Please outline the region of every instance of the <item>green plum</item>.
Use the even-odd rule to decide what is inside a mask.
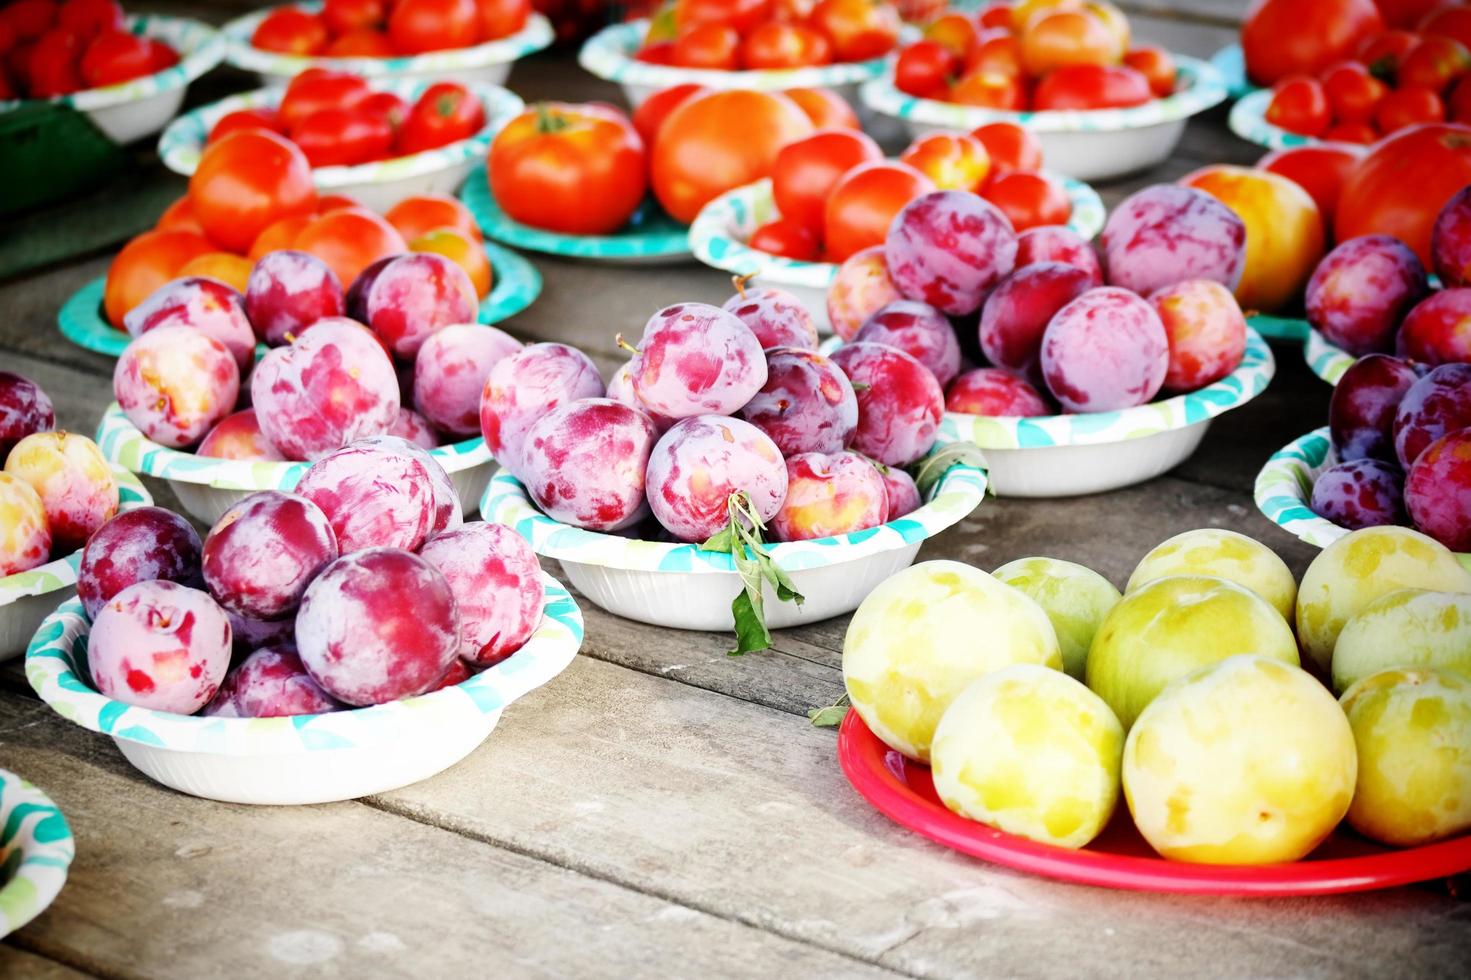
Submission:
[[[994,570],[994,577],[1028,595],[1045,610],[1057,634],[1066,673],[1080,681],[1084,676],[1084,665],[1094,636],[1103,619],[1121,597],[1119,591],[1103,576],[1082,565],[1049,557],[1031,557],[1012,561]]]
[[[1419,589],[1405,589],[1376,599],[1346,623],[1337,640],[1332,657],[1333,688],[1339,694],[1364,677],[1389,668],[1432,667],[1452,669],[1471,677],[1471,594],[1436,592]]]
[[[1131,575],[1125,591],[1130,592],[1153,580],[1169,576],[1192,575],[1214,576],[1232,581],[1258,594],[1276,608],[1289,623],[1292,619],[1297,588],[1293,574],[1282,559],[1268,547],[1245,535],[1225,529],[1203,528],[1184,532],[1163,542],[1146,554]]]

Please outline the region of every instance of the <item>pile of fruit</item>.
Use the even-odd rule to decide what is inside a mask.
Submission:
[[[178,53],[165,42],[128,31],[121,5],[114,0],[17,0],[0,9],[0,100],[19,98],[50,98],[88,89],[116,85],[165,70],[179,62]]]
[[[1414,846],[1471,829],[1471,608],[1471,576],[1443,546],[1407,528],[1356,531],[1316,557],[1299,585],[1277,555],[1249,537],[1223,530],[1193,530],[1160,544],[1137,565],[1122,596],[1105,578],[1082,566],[1050,558],[1026,558],[987,573],[961,563],[931,560],[900,572],[871,593],[855,614],[844,641],[843,671],[851,703],[874,734],[895,750],[930,767],[940,801],[962,816],[1032,840],[1070,848],[1085,847],[1109,823],[1122,789],[1135,828],[1159,854],[1173,860],[1236,865],[1276,864],[1306,857],[1344,820],[1361,835],[1392,846]]]
[[[452,685],[517,653],[541,622],[544,597],[536,555],[511,529],[498,525],[463,521],[450,478],[427,453],[396,437],[380,436],[353,443],[316,461],[292,492],[266,491],[247,496],[223,515],[203,540],[178,514],[152,506],[113,517],[86,544],[78,574],[78,594],[92,625],[86,660],[98,692],[124,703],[171,713],[239,717],[267,717],[318,713],[394,701]]]
[[[302,57],[394,57],[469,47],[507,37],[522,30],[531,11],[531,0],[326,0],[318,14],[294,5],[278,6],[259,22],[252,35],[251,44],[258,49]]]
[[[486,118],[482,103],[467,87],[455,82],[441,82],[428,86],[412,104],[391,91],[374,91],[365,79],[351,73],[309,67],[289,82],[278,106],[236,110],[221,117],[210,130],[205,145],[212,145],[233,132],[248,130],[272,132],[296,143],[312,167],[349,166],[422,152],[470,138],[485,128]]]
[[[888,54],[897,43],[901,26],[899,10],[890,0],[669,0],[653,13],[644,43],[634,57],[646,63],[710,70],[743,70],[788,69],[876,59]]]
[[[1177,72],[1173,57],[1161,47],[1130,45],[1130,27],[1123,13],[1107,0],[1028,0],[1012,5],[995,3],[977,15],[949,11],[928,25],[923,39],[905,47],[896,61],[894,83],[900,91],[922,98],[1009,111],[1088,110],[1137,106],[1174,92]]]
[[[934,191],[907,205],[894,220],[884,243],[855,253],[840,266],[827,298],[830,321],[839,337],[860,342],[882,338],[917,357],[946,389],[947,411],[986,416],[1025,416],[1118,410],[1148,403],[1160,390],[1182,394],[1219,380],[1240,365],[1246,344],[1246,320],[1232,293],[1245,265],[1245,228],[1238,216],[1208,193],[1176,185],[1153,185],[1125,199],[1110,216],[1102,236],[1102,260],[1086,242],[1066,228],[1043,226],[1016,234],[1001,211],[977,195],[956,191]],[[963,351],[973,362],[990,364],[961,373]]]
[[[0,457],[5,461],[0,476],[0,578],[29,570],[78,550],[99,526],[117,514],[121,500],[115,476],[96,444],[86,437],[52,429],[55,422],[51,400],[39,386],[25,377],[9,372],[0,372]]]

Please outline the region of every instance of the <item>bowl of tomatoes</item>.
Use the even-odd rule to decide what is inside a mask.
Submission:
[[[371,83],[357,75],[309,69],[284,89],[270,87],[231,97],[183,115],[170,125],[159,140],[159,156],[172,171],[192,175],[207,144],[238,128],[262,127],[288,137],[300,147],[312,166],[312,180],[319,193],[343,193],[378,211],[385,211],[406,197],[437,193],[454,194],[488,149],[493,133],[524,108],[522,100],[502,87],[485,83],[430,82],[422,79],[378,79]]]
[[[368,0],[328,0],[271,7],[236,19],[224,27],[227,61],[236,67],[257,73],[265,85],[280,85],[310,66],[325,67],[371,77],[387,75],[462,82],[505,83],[513,61],[549,46],[555,37],[547,18],[530,10],[529,0],[399,0],[391,4]]]

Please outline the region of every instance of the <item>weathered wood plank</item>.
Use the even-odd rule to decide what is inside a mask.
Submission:
[[[0,976],[20,978],[24,977],[28,980],[70,980],[86,977],[91,975],[66,965],[29,952],[12,944],[11,940],[0,941]]]

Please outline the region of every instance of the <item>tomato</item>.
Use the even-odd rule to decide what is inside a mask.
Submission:
[[[833,188],[846,173],[860,164],[884,159],[882,151],[873,139],[860,131],[834,130],[819,132],[786,145],[777,155],[772,173],[773,200],[782,216],[818,233],[822,230],[826,201]]]
[[[532,11],[531,0],[476,0],[479,26],[479,37],[482,42],[508,37],[523,30]]]
[[[1365,40],[1358,48],[1355,57],[1367,67],[1372,75],[1390,85],[1394,82],[1403,59],[1421,39],[1419,35],[1409,31],[1391,30],[1374,35]]]
[[[216,250],[203,236],[184,230],[150,230],[139,234],[124,246],[110,264],[104,289],[103,305],[107,321],[121,330],[124,315],[154,292],[157,288],[175,277],[178,270],[191,259]]]
[[[1242,28],[1241,40],[1248,76],[1257,84],[1270,85],[1290,74],[1315,74],[1331,64],[1350,57],[1365,39],[1384,30],[1384,24],[1371,0],[1254,0]]]
[[[1044,225],[1064,225],[1071,214],[1071,205],[1064,188],[1057,182],[1041,174],[1017,171],[1000,176],[988,183],[981,193],[983,197],[995,204],[1007,217],[1017,232]]]
[[[959,104],[1017,111],[1027,108],[1027,93],[1019,77],[986,69],[977,69],[967,73],[952,86],[949,95],[949,101]]]
[[[335,39],[328,46],[324,54],[331,57],[392,57],[397,53],[387,34],[382,31],[374,29],[364,29],[345,34]]]
[[[179,57],[176,51],[167,44],[155,38],[145,38],[149,51],[149,60],[148,73],[155,73],[176,65],[179,61]]]
[[[1344,183],[1349,173],[1366,152],[1362,147],[1348,144],[1326,142],[1313,145],[1289,148],[1268,153],[1257,162],[1256,167],[1290,179],[1303,188],[1314,200],[1324,221],[1325,228],[1331,228],[1336,213],[1338,200]]]
[[[1371,122],[1344,122],[1335,124],[1327,129],[1322,135],[1321,140],[1340,143],[1366,145],[1377,141],[1379,134]]]
[[[1384,138],[1355,166],[1344,185],[1335,222],[1335,235],[1339,241],[1365,234],[1380,233],[1393,235],[1408,244],[1428,267],[1430,230],[1441,208],[1452,195],[1471,182],[1471,126],[1442,123],[1415,126]]]
[[[1338,122],[1363,122],[1372,119],[1375,107],[1388,89],[1384,83],[1372,76],[1364,65],[1358,62],[1347,61],[1332,66],[1319,78],[1329,106],[1330,116]]]
[[[1082,7],[1102,23],[1114,39],[1114,47],[1110,63],[1118,63],[1122,61],[1130,47],[1131,34],[1128,20],[1121,10],[1108,0],[1084,0]]]
[[[996,176],[1015,171],[1037,171],[1043,167],[1043,152],[1039,141],[1035,134],[1021,126],[1010,122],[997,122],[980,126],[971,133],[987,150],[991,174]]]
[[[814,262],[819,260],[821,253],[820,243],[817,234],[812,228],[787,218],[779,218],[757,227],[751,234],[746,244],[752,249],[801,261]]]
[[[1407,52],[1397,72],[1397,86],[1402,87],[1420,87],[1442,94],[1461,75],[1471,68],[1471,52],[1460,42],[1450,38],[1438,36],[1427,36]]]
[[[411,55],[434,51],[467,47],[476,43],[479,36],[479,20],[475,0],[395,0],[388,22],[388,35],[398,53]]]
[[[973,136],[958,132],[934,132],[915,140],[899,157],[900,161],[910,165],[930,178],[939,190],[977,190],[989,177],[990,161],[985,146]]]
[[[1076,9],[1082,6],[1080,0],[1022,0],[1013,5],[1011,11],[1010,29],[1018,33],[1024,32],[1032,21],[1046,13],[1059,9]]]
[[[673,109],[687,99],[708,90],[703,86],[693,83],[683,83],[651,94],[632,113],[632,123],[646,146],[651,146],[664,120]]]
[[[1412,27],[1428,13],[1445,0],[1374,0],[1383,19],[1390,27]]]
[[[350,207],[332,211],[315,218],[297,234],[293,247],[316,256],[331,268],[344,288],[348,288],[362,270],[380,258],[405,252],[407,245],[400,234],[380,216],[366,208]]]
[[[670,66],[674,65],[674,41],[663,41],[646,46],[634,56],[636,60],[646,63]]]
[[[1124,57],[1123,64],[1138,71],[1145,76],[1152,92],[1156,97],[1165,97],[1173,93],[1176,85],[1177,69],[1173,56],[1164,48],[1151,45],[1145,45],[1129,50]]]
[[[840,95],[828,88],[789,89],[784,94],[801,108],[816,129],[842,129],[861,130],[861,124],[852,106]]]
[[[153,50],[147,38],[123,30],[106,32],[95,37],[87,46],[80,63],[81,78],[88,88],[92,88],[118,84],[153,73]]]
[[[296,214],[278,220],[263,230],[252,244],[246,256],[251,260],[257,260],[269,252],[294,248],[296,240],[302,231],[315,220],[316,214]]]
[[[123,9],[115,0],[66,0],[56,10],[56,25],[83,38],[89,38],[104,32],[123,29],[125,25]]]
[[[384,218],[397,229],[406,241],[412,242],[437,229],[451,228],[477,241],[482,240],[482,234],[473,216],[465,205],[456,199],[445,194],[427,194],[404,198],[385,213]]]
[[[320,215],[344,208],[354,208],[363,206],[360,201],[348,195],[342,194],[326,194],[318,196],[314,214]]]
[[[777,21],[786,22],[805,22],[810,16],[812,9],[816,7],[817,0],[771,0],[770,18]]]
[[[723,70],[733,70],[739,67],[741,39],[739,33],[727,24],[705,23],[696,26],[681,34],[673,45],[673,64],[681,67]]]
[[[1446,101],[1446,110],[1448,118],[1456,122],[1471,123],[1471,73],[1468,73],[1455,83]]]
[[[0,22],[8,25],[17,41],[23,42],[37,39],[57,23],[58,8],[49,0],[18,0],[0,9]]]
[[[1437,94],[1427,89],[1410,87],[1387,93],[1377,106],[1374,121],[1379,133],[1389,134],[1415,124],[1442,122],[1445,117],[1445,105]]]
[[[262,230],[283,216],[311,212],[316,200],[309,164],[299,148],[283,137],[271,132],[255,130],[234,133],[205,148],[188,186],[194,213],[209,239],[228,251],[244,254]]]
[[[402,154],[410,154],[446,145],[476,135],[485,125],[484,107],[479,98],[457,82],[439,82],[426,89],[415,103],[397,132],[397,151]]]
[[[1428,36],[1434,35],[1453,39],[1471,49],[1471,10],[1460,4],[1441,3],[1418,23],[1417,29],[1420,34]]]
[[[338,36],[349,34],[356,31],[380,28],[385,22],[388,11],[388,4],[383,0],[325,0],[320,16],[332,34]]]
[[[202,236],[203,230],[194,215],[189,197],[186,193],[174,201],[165,209],[154,226],[158,230],[186,230]]]
[[[778,93],[731,90],[708,93],[691,98],[672,110],[655,141],[650,173],[654,192],[661,205],[677,221],[688,224],[705,204],[724,192],[769,176],[781,147],[814,131],[808,116],[790,99]]]
[[[216,279],[229,285],[242,294],[246,291],[249,277],[254,265],[253,261],[248,258],[230,253],[217,251],[203,254],[190,260],[178,269],[175,278],[202,276]]]
[[[923,39],[939,43],[950,51],[959,59],[964,60],[969,54],[979,39],[979,31],[976,21],[965,15],[955,12],[948,12],[929,24],[924,30]]]
[[[771,22],[758,27],[747,36],[741,46],[741,64],[748,69],[779,69],[830,64],[832,57],[831,45],[824,34],[804,25]]]
[[[609,234],[624,226],[642,201],[647,187],[645,149],[630,121],[621,112],[608,106],[542,102],[518,116],[496,135],[490,151],[488,169],[489,186],[503,210],[515,220],[531,226],[569,234],[588,235]]]
[[[695,26],[713,23],[727,25],[742,34],[749,32],[768,19],[770,11],[770,0],[675,0],[674,17],[677,30],[681,33]]]
[[[409,242],[409,250],[417,252],[427,252],[442,255],[459,265],[467,274],[475,290],[477,298],[484,298],[491,291],[493,280],[493,271],[482,242],[467,235],[460,229],[447,227],[435,229]]]
[[[921,98],[942,99],[960,67],[960,60],[950,48],[935,40],[926,39],[905,47],[896,58],[894,84],[899,91]]]
[[[965,62],[964,68],[967,73],[986,71],[1004,74],[1020,79],[1024,77],[1022,46],[1019,39],[1009,33],[997,31],[987,36],[983,36],[972,50]]]
[[[319,16],[289,5],[275,8],[259,22],[251,37],[252,47],[289,55],[310,56],[322,53],[329,41],[329,32],[325,21]]]
[[[1315,137],[1319,136],[1329,127],[1331,116],[1327,96],[1322,85],[1314,78],[1307,76],[1290,76],[1278,82],[1264,115],[1267,122],[1282,129],[1301,135]]]
[[[407,101],[393,92],[383,91],[371,93],[356,103],[353,107],[358,111],[379,117],[387,122],[392,131],[396,134],[409,115],[411,108]]]
[[[356,108],[328,108],[317,111],[299,122],[292,130],[291,137],[313,167],[352,166],[388,157],[394,139],[393,129],[384,117],[366,113]]]
[[[1154,98],[1148,81],[1143,74],[1127,66],[1115,65],[1075,64],[1054,69],[1040,82],[1033,94],[1033,109],[1041,110],[1119,108],[1140,105]]]
[[[820,0],[810,16],[811,25],[826,35],[832,42],[834,60],[840,62],[863,61],[881,57],[893,49],[898,40],[901,24],[897,9],[886,0]]]
[[[894,217],[912,200],[935,189],[933,181],[906,163],[883,161],[862,164],[848,172],[834,187],[826,203],[824,218],[824,239],[829,261],[840,262],[861,249],[883,243]]]
[[[30,51],[28,78],[29,91],[32,97],[47,98],[69,94],[85,87],[92,87],[78,71],[78,57],[82,43],[76,35],[65,29],[53,28],[41,36]]]
[[[300,73],[289,83],[277,109],[281,124],[289,131],[310,115],[320,110],[330,108],[353,108],[370,94],[368,83],[359,76],[343,72],[314,68]]]
[[[236,110],[223,115],[211,128],[206,140],[206,144],[214,143],[230,133],[245,130],[263,130],[272,132],[283,133],[284,129],[277,111],[269,106]]]
[[[1118,62],[1117,39],[1103,22],[1085,10],[1059,9],[1039,14],[1031,20],[1022,35],[1023,65],[1031,75],[1039,77],[1055,69],[1067,66],[1088,64],[1102,66]]]

